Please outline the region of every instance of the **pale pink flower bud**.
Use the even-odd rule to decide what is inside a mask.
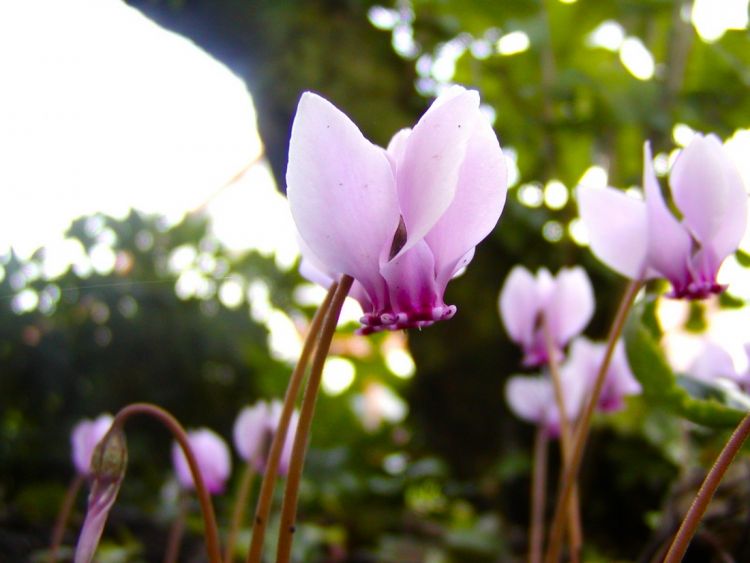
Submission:
[[[589,322],[594,312],[594,298],[592,286],[586,272],[580,267],[562,268],[554,278],[544,267],[538,271],[536,277],[523,267],[516,265],[509,274],[500,293],[498,304],[501,318],[511,339],[522,347],[524,352],[524,365],[531,366],[545,364],[549,357],[542,326],[547,325],[558,359],[562,359],[564,348],[570,340],[581,332]]]
[[[270,447],[279,423],[283,403],[275,399],[270,404],[261,400],[251,407],[243,408],[235,422],[234,429],[234,441],[236,449],[241,458],[252,464],[257,472],[264,472]],[[278,473],[283,476],[287,473],[299,416],[298,411],[293,411],[279,462]]]
[[[188,440],[197,462],[199,470],[208,491],[212,494],[217,494],[223,492],[227,480],[231,472],[231,462],[230,451],[223,439],[216,433],[206,428],[202,428],[188,432]],[[193,478],[186,457],[176,441],[172,448],[172,460],[177,479],[181,486],[190,490],[194,489]]]
[[[606,373],[605,379],[597,405],[597,409],[603,412],[612,412],[622,409],[624,405],[624,397],[630,395],[636,395],[641,393],[641,385],[635,378],[629,366],[623,342],[619,340],[616,345]],[[569,357],[561,367],[561,372],[564,377],[579,378],[586,382],[586,386],[588,390],[592,389],[605,354],[607,344],[601,343],[595,343],[583,337],[579,337],[571,344]]]
[[[560,412],[556,402],[552,380],[547,376],[525,376],[517,375],[509,378],[506,384],[505,391],[506,400],[513,413],[523,420],[542,426],[550,436],[555,437],[559,436],[560,430]],[[561,375],[561,382],[566,413],[566,418],[571,421],[577,419],[583,405],[584,395],[586,391],[586,382],[582,378],[569,375]]]

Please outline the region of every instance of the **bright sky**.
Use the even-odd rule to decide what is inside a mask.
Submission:
[[[262,146],[256,130],[254,108],[244,82],[184,37],[165,31],[119,0],[26,0],[0,3],[0,174],[4,202],[0,210],[0,248],[12,244],[24,257],[41,245],[59,236],[73,218],[98,211],[121,217],[132,207],[148,212],[167,214],[173,221],[200,205],[261,154]],[[242,207],[216,203],[222,214],[221,236],[232,244],[269,246],[269,232],[247,220],[261,198],[276,227],[269,231],[283,245],[286,237],[278,211],[283,198],[268,197],[273,184],[265,168],[257,166],[243,180],[244,185],[226,195]],[[242,202],[241,192],[254,192],[255,206]],[[246,212],[242,222],[237,214],[240,209]]]

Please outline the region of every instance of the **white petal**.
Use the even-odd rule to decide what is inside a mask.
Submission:
[[[560,347],[564,347],[570,339],[582,332],[592,317],[594,310],[594,295],[591,283],[584,269],[580,267],[561,269],[556,276],[554,289],[547,304],[545,312],[545,319],[555,343]]]
[[[540,305],[536,288],[536,281],[529,271],[520,266],[515,266],[511,271],[504,284],[499,297],[499,309],[501,318],[511,339],[520,344],[530,344],[532,340],[537,316]]]

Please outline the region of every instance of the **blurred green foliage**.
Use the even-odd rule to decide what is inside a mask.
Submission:
[[[393,5],[361,0],[130,0],[133,5],[164,26],[188,36],[244,78],[257,106],[260,134],[279,185],[283,190],[289,127],[301,91],[318,90],[351,116],[370,139],[384,145],[395,131],[414,122],[443,81],[455,81],[480,90],[505,150],[515,155],[519,172],[498,228],[480,248],[468,272],[450,286],[446,299],[460,308],[454,320],[409,335],[418,374],[409,382],[388,372],[381,354],[385,336],[376,335],[362,356],[347,348],[352,328],[344,329],[340,347],[357,365],[358,379],[341,397],[320,397],[302,492],[296,557],[302,561],[509,561],[525,552],[532,429],[511,417],[503,401],[504,379],[518,369],[520,354],[505,338],[495,306],[501,283],[512,266],[521,263],[530,268],[583,264],[594,282],[598,308],[588,334],[603,338],[624,283],[573,240],[571,228],[576,212],[571,190],[592,164],[608,170],[610,185],[626,187],[640,184],[643,142],[650,138],[656,153],[673,150],[672,130],[677,123],[725,137],[750,124],[750,37],[747,31],[732,31],[713,44],[703,42],[686,19],[691,2],[676,0],[558,1],[402,0]],[[290,366],[270,354],[267,328],[241,308],[226,307],[217,299],[215,287],[229,277],[267,285],[273,305],[296,318],[312,315],[310,308],[295,301],[298,274],[279,270],[271,257],[230,254],[207,234],[204,220],[191,216],[175,227],[134,213],[123,222],[96,216],[75,222],[69,234],[87,250],[107,239],[118,257],[112,273],[70,271],[51,281],[38,274],[44,249],[27,264],[4,255],[0,299],[0,554],[19,560],[46,545],[48,531],[71,471],[68,434],[77,419],[117,409],[132,401],[151,401],[167,407],[187,426],[210,426],[229,439],[235,415],[247,402],[283,394]],[[680,423],[652,396],[678,392],[647,329],[636,327],[631,335],[631,358],[648,391],[616,416],[598,419],[581,482],[588,561],[649,559],[667,539],[696,482],[689,468],[710,462],[723,436]],[[111,560],[159,560],[174,502],[164,481],[169,475],[168,437],[145,421],[129,428],[130,466],[102,551]],[[740,561],[750,557],[746,531],[748,486],[728,487],[712,521],[723,543]],[[643,81],[631,75],[616,51],[590,45],[591,33],[608,20],[620,25],[624,37],[639,38],[655,59],[654,77]],[[373,383],[387,385],[407,401],[408,419],[364,429],[353,405]],[[187,244],[203,262],[201,274],[211,289],[202,297],[179,298],[175,291],[179,273],[169,269],[169,255]],[[498,54],[496,40],[518,30],[528,35],[529,48],[515,54]],[[551,179],[564,183],[570,196],[562,205],[545,205],[542,190]],[[34,290],[40,305],[28,312],[13,311],[10,303],[24,289]],[[184,557],[201,557],[200,525],[191,519]],[[695,558],[707,553],[713,538],[696,540]],[[558,454],[553,447],[549,486],[555,490]],[[230,511],[232,494],[217,499],[220,516]],[[647,377],[668,378],[651,392]],[[67,542],[81,518],[81,498]],[[392,21],[377,23],[380,7]],[[657,329],[653,314],[645,323]],[[724,305],[740,305],[733,296]]]

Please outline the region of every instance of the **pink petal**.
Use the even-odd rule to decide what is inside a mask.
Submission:
[[[390,245],[399,223],[399,212],[392,167],[384,150],[367,141],[352,121],[331,104],[317,95],[307,92],[301,97],[292,129],[287,174],[287,194],[298,231],[315,256],[325,265],[324,271],[347,274],[360,281],[373,301],[382,302],[384,288],[378,272],[379,257]]]
[[[422,117],[408,137],[402,160],[399,164],[397,175],[398,199],[406,227],[407,239],[402,251],[408,250],[430,231],[453,201],[457,188],[461,168],[470,138],[475,130],[477,121],[482,118],[479,109],[479,97],[476,91],[461,91],[453,90],[448,97],[440,97]]]
[[[520,418],[526,421],[539,424],[545,423],[551,410],[556,408],[552,386],[548,379],[536,376],[513,376],[508,379],[505,390],[506,401],[513,412]]]
[[[692,243],[688,232],[677,220],[665,204],[653,166],[653,161],[649,143],[644,143],[644,167],[643,180],[647,212],[648,232],[648,265],[665,277],[674,282],[683,283],[688,275],[687,267],[691,254]]]
[[[705,341],[702,350],[693,362],[688,370],[688,374],[696,378],[708,381],[714,381],[719,378],[722,377],[740,382],[744,382],[742,376],[738,374],[731,357],[727,351],[716,343],[709,341]]]
[[[269,434],[267,425],[268,413],[268,404],[264,401],[260,401],[251,407],[246,407],[242,409],[236,420],[233,430],[233,436],[236,449],[241,458],[247,462],[257,458],[264,453],[263,450],[266,446],[266,442]]]
[[[643,278],[646,259],[647,245],[647,220],[645,203],[635,199],[616,189],[581,186],[578,190],[578,202],[580,217],[588,231],[591,250],[605,264],[622,275],[632,279]]]
[[[493,230],[501,214],[505,201],[507,189],[507,171],[504,157],[495,133],[487,120],[482,117],[477,119],[474,132],[469,140],[464,161],[461,165],[457,188],[453,201],[426,237],[427,242],[432,250],[436,261],[436,269],[439,278],[452,275],[457,261],[482,240]]]
[[[696,135],[687,147],[680,153],[673,166],[670,176],[670,185],[675,203],[684,216],[685,223],[697,239],[705,246],[711,246],[719,262],[729,254],[736,250],[747,226],[747,195],[740,174],[725,151],[719,139],[714,135]]]
[[[225,483],[231,471],[231,458],[228,447],[221,437],[212,431],[206,428],[189,432],[188,437],[191,448],[196,458],[200,473],[208,491],[213,494],[221,493],[224,489]],[[187,460],[180,446],[175,442],[172,449],[172,459],[178,481],[185,489],[194,489],[194,484]]]
[[[408,139],[411,133],[411,128],[404,128],[397,132],[392,138],[387,147],[387,153],[394,167],[395,172],[403,162],[403,161]]]
[[[86,419],[79,422],[73,429],[71,435],[72,457],[74,466],[78,472],[83,475],[88,475],[90,471],[91,459],[94,448],[107,432],[111,426],[113,418],[110,414],[104,414],[93,420]]]
[[[515,266],[511,271],[504,284],[499,297],[499,310],[502,321],[511,339],[515,342],[521,344],[528,344],[532,342],[538,312],[540,305],[536,288],[536,281],[529,271],[520,266]]]
[[[391,304],[395,313],[421,311],[442,305],[442,295],[437,295],[437,287],[435,277],[435,265],[432,252],[424,241],[420,241],[415,246],[385,264],[381,268],[381,273],[386,282],[390,292]]]
[[[564,347],[570,339],[582,332],[592,317],[594,310],[594,295],[591,283],[585,271],[580,267],[560,269],[555,279],[555,284],[546,306],[545,313],[545,318],[553,339],[558,346]]]

